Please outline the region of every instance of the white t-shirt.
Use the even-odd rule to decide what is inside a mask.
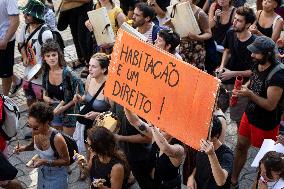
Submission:
[[[272,182],[267,182],[268,189],[283,189],[284,187],[284,181],[281,177],[278,181]],[[263,180],[263,177],[259,178],[262,180]]]
[[[152,23],[152,25],[150,29],[146,32],[143,34],[141,35],[143,35],[147,38],[147,42],[152,43],[150,44],[154,44],[154,41],[152,39],[152,34],[154,23]],[[138,28],[135,29],[138,31]]]
[[[40,31],[42,29],[39,29],[32,37],[28,42],[27,47],[28,51],[27,56],[29,61],[29,65],[25,68],[24,75],[25,77],[28,76],[28,75],[34,66],[34,65],[38,64],[42,64],[41,49],[41,45],[40,45],[38,40]],[[24,31],[26,30],[26,25],[25,23],[22,27],[18,37],[18,42],[21,43],[22,43],[29,37],[30,33],[28,31]],[[52,39],[53,37],[52,32],[49,30],[44,30],[46,31],[42,32],[42,42],[45,43],[47,39]],[[42,78],[41,74],[38,74],[31,82],[39,85],[42,85]]]
[[[0,39],[3,39],[5,36],[10,24],[9,20],[9,16],[18,15],[19,15],[19,12],[17,0],[0,0]],[[14,36],[11,40],[11,41],[14,40],[15,36],[14,34]]]

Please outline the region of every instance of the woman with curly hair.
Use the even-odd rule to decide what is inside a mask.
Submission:
[[[28,125],[32,130],[33,138],[33,142],[27,145],[14,147],[15,153],[26,151],[31,151],[36,150],[39,156],[37,159],[33,158],[34,159],[32,164],[30,167],[34,168],[38,168],[38,176],[37,189],[68,189],[68,177],[67,170],[65,166],[69,165],[70,160],[67,145],[63,136],[54,129],[50,127],[50,123],[53,119],[54,114],[52,108],[45,103],[41,102],[36,102],[31,106],[29,110],[28,121]],[[54,142],[55,150],[51,147],[50,138],[53,132],[55,132]],[[55,157],[55,154],[58,154],[58,157]]]
[[[44,68],[43,75],[42,85],[44,89],[43,99],[46,103],[55,107],[62,101],[64,101],[64,105],[59,108],[54,109],[54,113],[55,115],[51,125],[64,132],[72,137],[75,130],[76,124],[76,117],[66,115],[69,113],[75,113],[79,111],[79,106],[74,103],[73,100],[74,95],[78,93],[82,95],[84,91],[83,84],[81,81],[70,68],[65,65],[64,57],[60,48],[57,42],[53,40],[49,40],[42,45],[43,68]]]

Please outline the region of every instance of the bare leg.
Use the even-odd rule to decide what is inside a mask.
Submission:
[[[8,96],[11,86],[12,82],[12,76],[8,78],[2,78],[3,93],[5,96]]]
[[[233,165],[233,169],[231,181],[234,185],[235,184],[238,182],[238,178],[243,167],[247,159],[248,150],[250,146],[250,142],[248,138],[243,136],[238,135],[238,139],[237,146],[236,145],[234,160]]]

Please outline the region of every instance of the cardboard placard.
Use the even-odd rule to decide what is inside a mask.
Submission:
[[[185,3],[180,3],[167,7],[167,13],[170,18],[170,20],[175,30],[180,36],[181,37],[187,37],[189,33],[190,32],[197,35],[201,33],[201,31],[195,17],[190,4],[189,2],[183,2]]]
[[[115,42],[115,35],[111,26],[111,23],[108,14],[107,10],[105,7],[101,7],[101,8],[87,12],[89,19],[93,27],[93,31],[98,45],[113,43]]]
[[[200,148],[199,143],[201,138],[207,138],[216,97],[219,86],[219,80],[189,64],[177,59],[172,55],[156,47],[141,40],[121,29],[120,29],[115,43],[109,68],[108,77],[104,91],[104,94],[111,99],[134,112],[140,116],[151,122],[156,126],[163,130],[190,146],[196,149]]]

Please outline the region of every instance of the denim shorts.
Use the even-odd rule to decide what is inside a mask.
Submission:
[[[37,189],[68,189],[68,177],[67,170],[65,166],[59,167],[53,167],[43,166],[38,169],[38,180]]]
[[[76,126],[76,121],[77,121],[75,116],[71,116],[65,115],[69,113],[74,113],[73,109],[72,108],[68,110],[62,114],[58,115],[54,115],[54,117],[51,123],[51,126],[63,126],[69,128],[75,128]],[[59,103],[56,103],[52,105],[53,107],[53,109],[54,107],[55,109],[58,104]]]

